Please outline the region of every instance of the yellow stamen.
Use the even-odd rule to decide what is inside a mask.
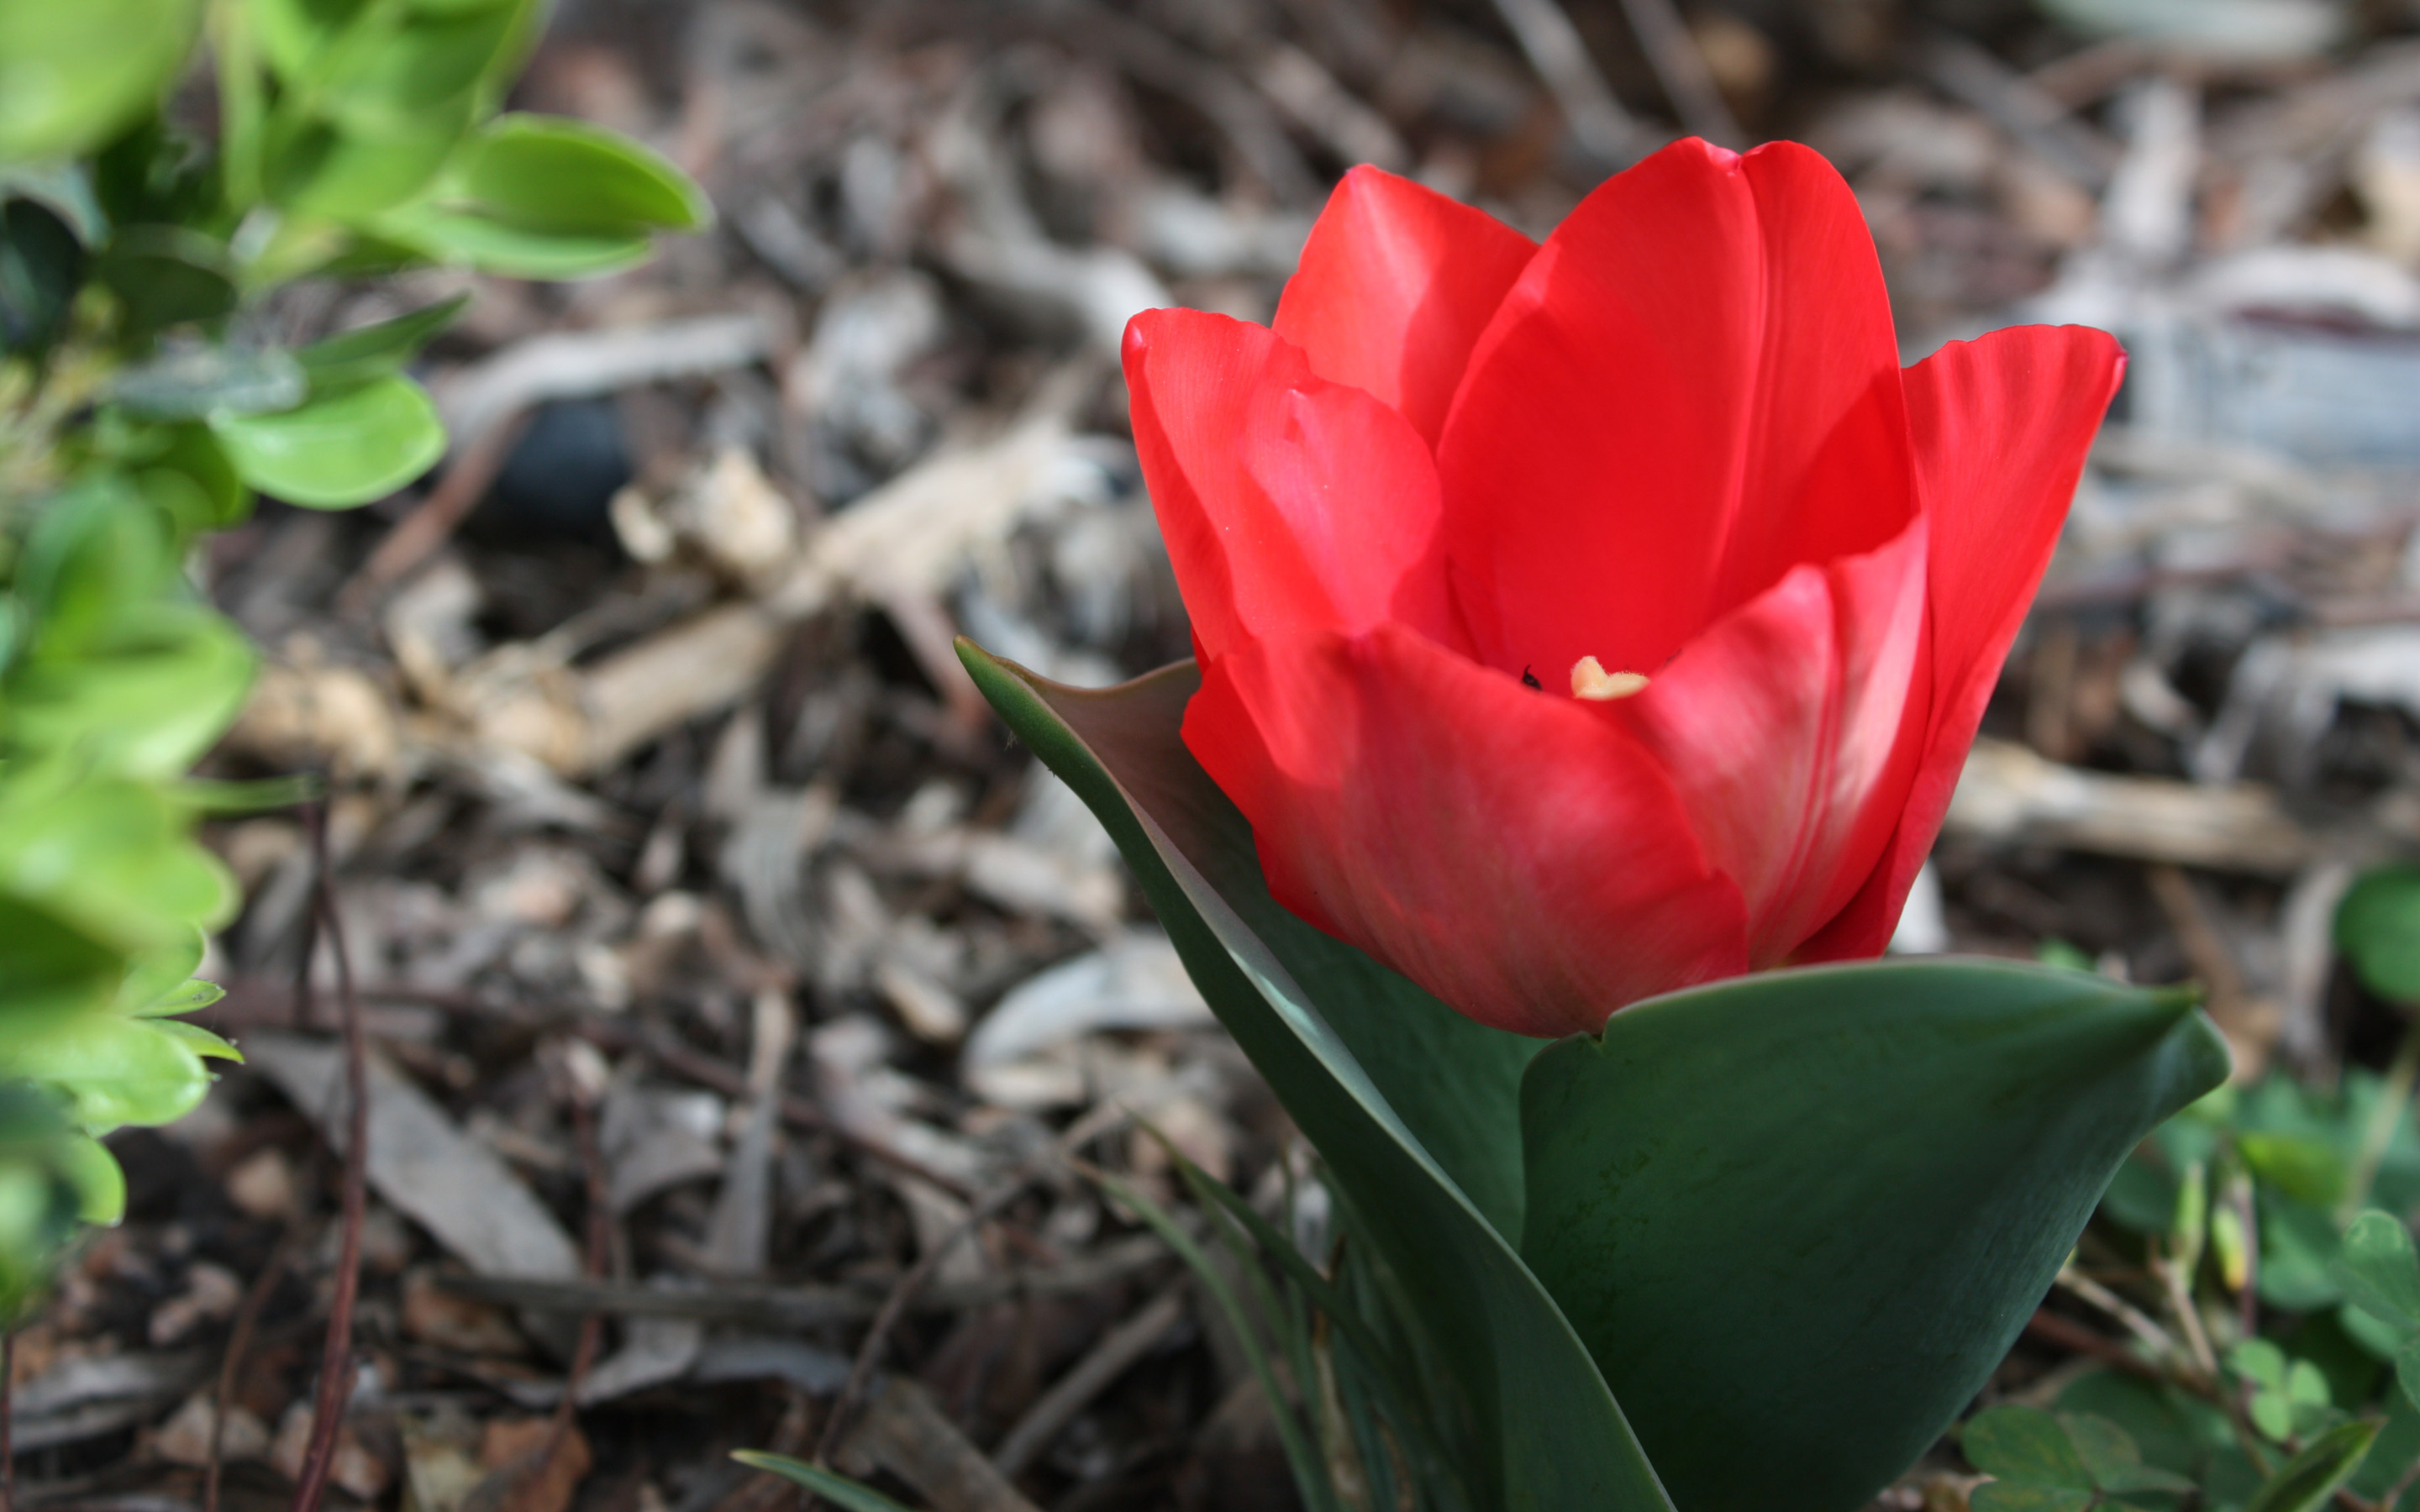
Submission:
[[[1575,698],[1597,702],[1614,701],[1633,696],[1646,688],[1651,681],[1646,674],[1627,671],[1607,672],[1594,656],[1587,656],[1575,664],[1570,673],[1571,690]]]

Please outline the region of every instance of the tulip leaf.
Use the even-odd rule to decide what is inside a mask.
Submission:
[[[2009,962],[1930,960],[1822,967],[1755,975],[1652,999],[1615,1014],[1601,1038],[1559,1041],[1533,1062],[1523,1088],[1528,1192],[1524,1254],[1589,1344],[1677,1502],[1694,1512],[1855,1509],[1913,1462],[1973,1396],[2015,1340],[2126,1154],[2160,1121],[2226,1079],[2228,1055],[2188,990],[2145,991],[2074,972]]]
[[[1482,1187],[1503,1173],[1501,1069],[1534,1051],[1534,1041],[1483,1038],[1433,1018],[1458,1016],[1276,904],[1261,874],[1248,824],[1184,748],[1178,726],[1200,675],[1185,663],[1116,688],[1091,692],[1054,685],[959,641],[960,657],[1014,732],[1086,801],[1114,838],[1204,996],[1326,1162],[1329,1181],[1352,1216],[1352,1231],[1419,1307],[1402,1323],[1421,1329],[1445,1369],[1419,1385],[1439,1396],[1458,1388],[1466,1421],[1439,1425],[1471,1448],[1466,1460],[1504,1509],[1669,1512],[1670,1504],[1614,1398],[1559,1308],[1423,1136],[1460,1146],[1460,1169]],[[1439,1102],[1450,1078],[1471,1104],[1460,1123]],[[1411,1057],[1427,1060],[1432,1083],[1407,1073]]]

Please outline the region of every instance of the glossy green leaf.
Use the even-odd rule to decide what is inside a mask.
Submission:
[[[89,1013],[65,1020],[0,1046],[0,1075],[50,1083],[65,1090],[72,1101],[75,1120],[91,1133],[103,1134],[126,1124],[155,1126],[178,1119],[198,1103],[212,1080],[193,1046],[163,1026],[177,1026],[177,1021],[132,1018],[112,1013]]]
[[[661,156],[621,134],[568,118],[510,114],[489,123],[467,147],[455,177],[454,192],[502,219],[530,229],[575,233],[630,230],[700,230],[711,222],[712,208],[695,183]]]
[[[252,679],[256,660],[249,642],[230,622],[202,604],[166,602],[130,606],[104,629],[66,649],[39,641],[8,679],[8,724],[12,737],[56,749],[73,746],[111,773],[165,779],[182,772],[222,736],[238,713]]]
[[[744,1464],[788,1479],[848,1512],[909,1512],[904,1505],[849,1478],[786,1457],[753,1451],[736,1451],[731,1458]]]
[[[274,415],[213,417],[211,426],[242,478],[260,491],[291,503],[313,507],[346,507],[385,496],[422,475],[442,455],[445,440],[442,425],[425,392],[408,378],[393,375],[315,398],[298,409]]]
[[[90,778],[69,762],[11,770],[11,781],[0,785],[0,891],[41,908],[95,939],[124,952],[161,949],[189,938],[196,926],[214,927],[226,921],[239,901],[239,892],[222,861],[192,839],[183,810],[152,781]]]
[[[1978,1390],[2018,1336],[2124,1157],[2159,1122],[2226,1079],[2226,1046],[2185,990],[2139,991],[2100,977],[2017,963],[1931,959],[1813,968],[1740,978],[1636,1005],[1612,1017],[1601,1038],[1559,1041],[1533,1062],[1522,1088],[1528,1198],[1523,1253],[1597,1358],[1676,1502],[1695,1512],[1856,1509],[1908,1466]]]
[[[628,138],[579,122],[537,116],[507,116],[489,124],[459,150],[429,201],[391,214],[379,224],[386,235],[442,257],[501,273],[532,278],[579,278],[631,265],[647,255],[653,232],[700,229],[711,221],[711,208],[701,191],[671,163]]]
[[[2420,1332],[2420,1258],[2410,1232],[2401,1219],[2373,1209],[2358,1215],[2346,1232],[2334,1273],[2347,1301],[2392,1325],[2407,1336]]]
[[[2319,1438],[2282,1467],[2246,1505],[2243,1512],[2320,1512],[2337,1489],[2360,1465],[2380,1431],[2378,1422],[2357,1421],[2342,1425]]]
[[[1352,1232],[1419,1303],[1416,1318],[1441,1365],[1432,1385],[1464,1415],[1440,1426],[1441,1442],[1468,1466],[1494,1506],[1526,1512],[1668,1512],[1669,1505],[1602,1378],[1558,1309],[1498,1232],[1413,1131],[1418,1082],[1400,1078],[1407,1106],[1400,1110],[1358,1051],[1389,1032],[1405,1033],[1422,1013],[1448,1011],[1279,906],[1266,891],[1247,824],[1186,751],[1178,732],[1184,705],[1200,680],[1189,664],[1168,669],[1118,688],[1090,692],[1047,683],[960,641],[960,657],[1016,733],[1086,801],[1117,841],[1203,995],[1326,1162],[1331,1184],[1352,1214]],[[1482,1097],[1490,1078],[1480,1076],[1466,1095]]]
[[[182,62],[193,41],[200,8],[196,0],[0,0],[0,162],[72,157],[97,146],[157,101]]]
[[[426,344],[454,322],[467,306],[471,298],[466,292],[393,318],[334,334],[301,349],[295,356],[314,386],[325,390],[356,384],[398,371]]]
[[[2335,941],[2365,985],[2382,998],[2420,1007],[2420,868],[2397,865],[2376,869],[2360,877],[2340,902],[2335,920]]]

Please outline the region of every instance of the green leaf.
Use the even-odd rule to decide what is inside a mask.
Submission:
[[[51,1021],[98,1010],[109,1002],[126,970],[125,956],[50,912],[22,900],[0,894],[0,1020],[8,1035],[26,1033]]]
[[[959,641],[960,655],[976,682],[1017,735],[1082,796],[1117,841],[1202,993],[1327,1164],[1331,1185],[1353,1216],[1352,1233],[1419,1303],[1419,1321],[1443,1365],[1431,1385],[1463,1409],[1465,1420],[1446,1446],[1508,1512],[1668,1512],[1669,1505],[1612,1397],[1562,1316],[1495,1227],[1423,1145],[1340,1026],[1383,1026],[1387,1011],[1426,1012],[1421,996],[1391,992],[1355,1000],[1352,985],[1382,986],[1388,975],[1276,904],[1261,874],[1248,825],[1193,761],[1178,734],[1184,705],[1200,680],[1188,663],[1109,690],[1087,691],[1053,685]]]
[[[433,112],[430,119],[383,132],[320,120],[277,116],[266,132],[264,186],[270,200],[293,212],[350,224],[367,221],[417,196],[439,176],[471,122],[467,104],[450,114]]]
[[[96,147],[155,102],[184,59],[194,39],[199,0],[0,0],[0,161],[47,160],[75,156]]]
[[[2420,867],[2401,865],[2378,868],[2362,875],[2340,901],[2335,919],[2335,940],[2365,986],[2380,996],[2398,1003],[2420,1006]]]
[[[1984,1383],[2044,1294],[2124,1156],[2160,1121],[2226,1079],[2226,1048],[2186,991],[2137,991],[2107,979],[2025,964],[1938,959],[1811,968],[1750,976],[1637,1004],[1614,1015],[1598,1041],[1574,1036],[1533,1061],[1522,1089],[1528,1197],[1523,1253],[1590,1348],[1675,1501],[1691,1510],[1858,1507],[1915,1460]]]
[[[2319,1438],[2279,1470],[2244,1508],[2242,1512],[2319,1512],[2341,1484],[2358,1468],[2379,1432],[2380,1425],[2372,1421],[2355,1421],[2340,1426]]]
[[[96,276],[116,295],[125,311],[125,341],[138,347],[159,332],[183,323],[213,321],[236,309],[240,298],[234,267],[223,246],[199,233],[181,226],[148,224],[121,227],[96,262]]]
[[[198,345],[171,347],[150,359],[122,371],[111,385],[111,397],[132,413],[149,419],[174,421],[197,420],[216,414],[236,415],[269,413],[288,409],[302,403],[308,389],[304,372],[292,354],[278,348]]]
[[[902,1504],[853,1480],[812,1465],[782,1456],[754,1451],[735,1451],[731,1457],[741,1463],[788,1479],[849,1512],[909,1512]]]
[[[2350,1304],[2392,1324],[2408,1335],[2420,1332],[2420,1262],[2410,1231],[2400,1220],[2386,1212],[2371,1210],[2359,1214],[2345,1234],[2342,1248],[2333,1272]]]
[[[443,427],[425,392],[408,378],[393,375],[316,398],[297,409],[271,416],[213,416],[210,425],[246,484],[295,505],[345,508],[390,494],[426,472],[444,454]]]
[[[1960,1442],[1962,1452],[1977,1470],[2005,1480],[2092,1492],[2097,1483],[2057,1416],[2040,1408],[2012,1404],[1995,1407],[1977,1415],[1967,1424]]]
[[[571,234],[645,230],[700,231],[712,222],[712,208],[698,187],[667,160],[621,134],[567,118],[509,114],[487,125],[467,147],[454,177],[451,192],[507,222],[525,228]]]
[[[111,1013],[89,1013],[54,1024],[40,1032],[0,1046],[0,1075],[50,1083],[63,1088],[73,1102],[75,1121],[96,1135],[128,1124],[154,1126],[176,1120],[199,1103],[212,1080],[194,1047],[164,1027],[185,1027],[176,1021],[132,1018]]]
[[[11,197],[0,206],[0,353],[37,353],[46,350],[66,329],[75,295],[84,274],[87,255],[69,224],[49,206]]]
[[[2095,1504],[2095,1494],[2090,1491],[2032,1484],[1994,1481],[1978,1487],[1968,1500],[1973,1512],[2085,1512]]]
[[[2396,1354],[2395,1366],[2397,1381],[2403,1394],[2416,1405],[2420,1405],[2420,1336],[2414,1336],[2404,1343]]]
[[[626,137],[578,122],[536,116],[507,116],[489,124],[459,150],[429,201],[394,212],[379,223],[384,234],[435,255],[499,273],[534,278],[573,278],[609,271],[644,260],[653,232],[701,229],[711,221],[711,209],[702,192],[672,164]]]
[[[315,389],[327,390],[362,383],[398,371],[424,345],[454,322],[471,301],[467,292],[391,319],[336,333],[302,348],[296,355]]]
[[[2118,1423],[2094,1413],[2071,1412],[2058,1413],[2058,1419],[2096,1486],[2104,1492],[2186,1491],[2194,1489],[2193,1482],[2182,1476],[2145,1464],[2139,1448],[2132,1435]]]

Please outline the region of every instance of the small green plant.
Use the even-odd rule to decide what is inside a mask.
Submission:
[[[186,775],[237,715],[256,663],[243,636],[192,588],[183,568],[198,539],[243,520],[256,492],[311,508],[353,506],[406,486],[440,458],[446,440],[433,406],[404,366],[462,307],[457,299],[291,350],[269,338],[264,301],[297,280],[361,278],[439,263],[545,279],[602,273],[644,260],[657,232],[702,227],[709,211],[695,185],[640,145],[575,121],[496,113],[541,23],[536,0],[0,0],[0,1322],[23,1309],[78,1219],[106,1223],[123,1207],[122,1180],[98,1136],[182,1116],[209,1088],[206,1060],[235,1049],[180,1016],[220,995],[195,978],[205,934],[238,906],[232,879],[194,836],[196,816],[213,808],[291,801],[294,784],[230,788]]]

